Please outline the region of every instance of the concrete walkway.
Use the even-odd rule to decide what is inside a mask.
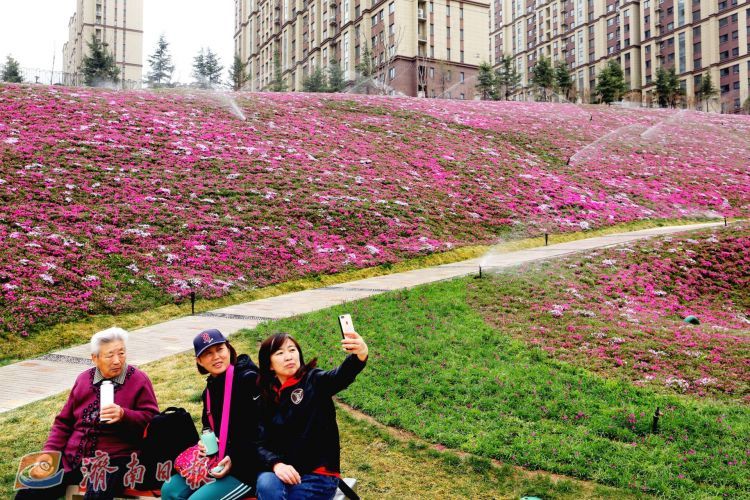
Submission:
[[[710,223],[656,228],[626,233],[622,233],[536,248],[487,256],[451,264],[366,279],[244,303],[173,320],[132,331],[128,347],[128,363],[140,365],[191,349],[192,338],[204,328],[219,328],[226,336],[245,328],[252,328],[264,321],[294,316],[382,293],[477,273],[480,265],[486,269],[505,268],[582,251],[611,246],[646,238],[704,228],[719,226],[724,223]],[[4,412],[70,389],[77,375],[91,364],[89,346],[85,344],[6,366],[0,368],[0,412]]]

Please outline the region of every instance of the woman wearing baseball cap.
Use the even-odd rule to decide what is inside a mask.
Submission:
[[[258,409],[257,367],[246,354],[238,356],[234,348],[218,329],[209,329],[198,334],[193,341],[197,369],[199,373],[208,375],[205,389],[202,394],[203,408],[202,421],[204,428],[212,430],[224,450],[223,457],[211,470],[209,479],[196,483],[176,473],[162,487],[161,494],[163,499],[181,499],[204,500],[224,498],[242,498],[252,493],[260,466],[257,456]],[[229,371],[232,371],[231,384],[231,400],[225,403],[225,390]],[[222,427],[223,413],[227,406],[229,415],[226,436]],[[207,452],[204,444],[199,442],[202,453]]]

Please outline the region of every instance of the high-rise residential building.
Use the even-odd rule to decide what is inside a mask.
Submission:
[[[269,89],[276,76],[276,64],[288,90],[302,91],[304,78],[319,67],[325,69],[335,62],[339,64],[345,79],[352,84],[361,86],[359,90],[369,91],[375,81],[375,89],[412,96],[439,97],[462,99],[474,99],[477,68],[480,63],[489,60],[487,40],[489,35],[489,4],[477,0],[235,0],[235,51],[248,66],[250,91]],[[371,57],[374,81],[361,78],[361,72],[367,53]]]
[[[125,85],[140,81],[142,77],[143,60],[142,56],[143,38],[143,0],[77,0],[76,11],[69,21],[69,38],[63,48],[64,73],[72,75],[80,74],[83,60],[88,51],[88,44],[94,35],[104,44],[107,51],[112,54],[115,62],[120,71],[120,77]]]
[[[572,74],[578,98],[586,102],[594,95],[597,75],[609,59],[616,58],[624,70],[626,82],[631,90],[630,99],[649,103],[655,100],[655,81],[657,68],[674,68],[684,92],[682,105],[692,107],[696,102],[696,91],[704,74],[710,73],[712,82],[718,91],[716,110],[727,112],[737,111],[750,94],[750,0],[492,0],[491,10],[490,49],[494,66],[498,65],[503,55],[510,55],[523,78],[523,85],[528,87],[531,69],[542,56],[566,63]]]

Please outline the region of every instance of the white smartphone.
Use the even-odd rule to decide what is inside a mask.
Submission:
[[[344,333],[354,333],[355,331],[353,325],[352,319],[350,314],[339,315],[339,321],[342,337],[342,338],[346,338]]]

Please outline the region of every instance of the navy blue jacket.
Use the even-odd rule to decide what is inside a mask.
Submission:
[[[261,422],[261,442],[258,449],[261,459],[269,470],[276,464],[280,462],[293,466],[300,475],[307,474],[320,467],[332,472],[340,472],[340,444],[334,404],[332,396],[349,386],[365,366],[366,362],[360,361],[356,355],[349,355],[338,368],[328,371],[317,369],[311,370],[297,383],[282,390],[278,401],[263,401]]]

